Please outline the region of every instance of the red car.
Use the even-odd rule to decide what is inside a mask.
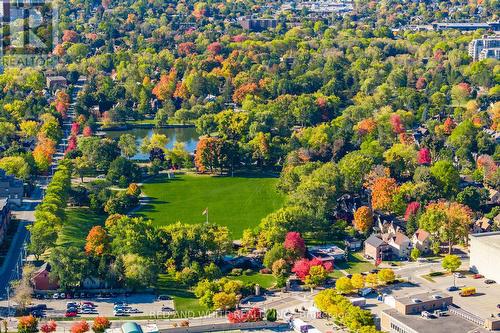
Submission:
[[[475,274],[471,277],[473,277],[473,279],[478,279],[483,278],[483,275],[479,274]]]
[[[65,317],[75,317],[77,316],[77,312],[66,312],[65,315]]]
[[[95,304],[94,303],[89,301],[84,301],[86,302],[82,302],[82,304],[87,306],[94,307],[95,307]]]

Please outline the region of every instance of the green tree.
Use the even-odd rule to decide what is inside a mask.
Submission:
[[[454,167],[452,162],[446,160],[442,160],[437,162],[430,168],[430,172],[433,177],[437,183],[438,187],[441,191],[442,195],[448,198],[455,194],[458,190],[460,180],[460,176],[458,170]]]
[[[460,257],[456,256],[457,255],[448,254],[443,258],[442,263],[442,267],[450,273],[455,271],[461,266],[461,262]]]
[[[136,139],[134,135],[130,134],[126,133],[128,134],[122,134],[119,139],[118,144],[119,149],[120,147],[121,153],[124,157],[130,158],[137,154],[138,150]]]
[[[338,293],[343,294],[347,294],[352,292],[353,288],[353,286],[351,281],[352,280],[347,277],[340,277],[340,278],[336,280],[335,288]]]
[[[417,261],[417,260],[421,255],[421,253],[419,249],[415,247],[416,248],[413,248],[410,254],[410,259],[411,257],[412,261]]]

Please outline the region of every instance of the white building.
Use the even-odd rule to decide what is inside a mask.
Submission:
[[[481,60],[487,58],[495,58],[498,56],[498,52],[496,52],[500,46],[500,39],[497,35],[489,36],[485,35],[481,38],[472,40],[469,44],[468,51],[469,55],[473,58],[474,61]]]
[[[500,267],[498,264],[498,258],[500,258],[500,232],[486,232],[488,233],[470,234],[470,267],[471,271],[484,275],[486,279],[491,279],[500,282]]]

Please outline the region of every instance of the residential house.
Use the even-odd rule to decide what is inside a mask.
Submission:
[[[488,205],[500,205],[500,191],[493,189],[490,188],[489,191],[489,198],[487,202]]]
[[[410,240],[405,234],[398,230],[393,234],[388,235],[387,239],[385,240],[390,247],[392,253],[394,257],[401,259],[406,259],[409,257],[412,246],[412,244]]]
[[[55,290],[59,288],[58,282],[53,281],[50,277],[50,273],[51,269],[50,264],[46,262],[36,271],[31,279],[31,282],[35,290]]]
[[[373,259],[377,261],[380,260],[386,260],[390,258],[391,254],[391,249],[389,245],[377,234],[373,234],[365,240],[364,245],[364,255]]]
[[[278,23],[277,19],[265,18],[259,18],[243,17],[239,19],[240,26],[245,30],[253,31],[257,32],[277,27],[277,23]]]
[[[9,200],[6,198],[2,198],[4,199],[0,199],[0,244],[2,243],[6,235],[9,223],[10,223],[11,217],[10,209],[9,204]]]
[[[422,229],[418,229],[414,234],[412,237],[412,241],[413,247],[418,249],[422,254],[428,253],[430,251],[431,247],[431,243],[430,234],[426,231]]]
[[[489,218],[485,217],[482,217],[482,218],[475,221],[472,227],[472,232],[475,233],[489,232],[491,231],[493,222]]]
[[[99,278],[93,277],[88,277],[83,280],[82,285],[84,289],[103,289],[108,288],[108,287],[107,283],[103,280]]]
[[[24,185],[22,181],[18,179],[11,175],[6,174],[5,170],[0,169],[0,198],[9,198],[9,204],[13,204],[21,207],[24,193]]]
[[[46,86],[48,90],[53,91],[57,90],[58,89],[65,88],[67,85],[67,81],[65,77],[61,76],[48,76],[46,79]]]
[[[346,250],[351,251],[356,251],[360,250],[363,246],[363,242],[360,240],[354,237],[347,236],[344,240],[344,243],[346,247]]]

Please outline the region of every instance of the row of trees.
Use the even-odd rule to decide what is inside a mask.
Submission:
[[[34,333],[38,332],[49,333],[57,331],[57,324],[54,320],[50,320],[42,324],[38,328],[39,324],[38,319],[31,315],[27,316],[20,317],[18,323],[17,328],[18,332],[23,333]],[[111,327],[111,323],[106,317],[98,316],[93,319],[92,325],[89,325],[85,320],[73,323],[70,329],[70,333],[83,333],[88,332],[91,330],[95,333],[103,333],[107,329]]]

